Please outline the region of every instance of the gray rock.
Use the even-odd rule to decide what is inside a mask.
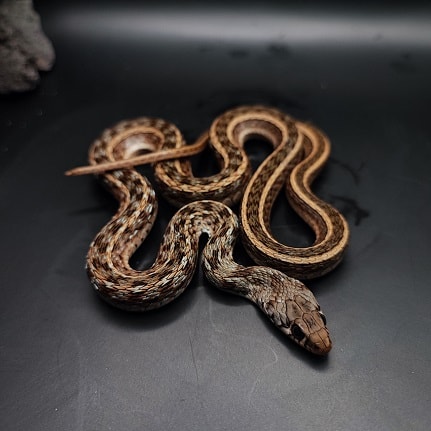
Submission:
[[[21,92],[34,89],[40,81],[39,71],[47,71],[52,68],[55,58],[53,46],[42,30],[39,15],[33,10],[32,0],[0,0],[0,93],[5,94],[13,92]]]

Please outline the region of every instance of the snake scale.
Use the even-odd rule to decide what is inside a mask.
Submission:
[[[89,249],[87,257],[87,271],[92,284],[101,297],[112,305],[126,310],[139,311],[154,309],[170,302],[180,295],[190,282],[198,261],[199,238],[203,233],[209,237],[201,255],[203,271],[210,282],[219,288],[243,296],[256,304],[283,333],[312,353],[326,356],[332,345],[324,316],[313,294],[299,279],[318,277],[330,271],[340,263],[348,242],[349,232],[347,222],[337,210],[313,194],[310,186],[329,156],[330,144],[326,136],[314,126],[297,121],[278,110],[262,106],[242,106],[227,111],[215,119],[209,129],[192,145],[186,145],[183,136],[176,126],[162,119],[144,118],[121,122],[105,131],[91,146],[89,152],[90,166],[73,170],[69,174],[95,172],[120,203],[118,211],[96,236]],[[146,238],[156,218],[157,200],[153,186],[133,166],[142,162],[153,162],[156,183],[167,200],[180,208],[168,224],[156,259],[151,267],[142,271],[132,268],[129,263],[131,256]],[[273,203],[284,186],[290,204],[313,230],[316,238],[312,246],[301,248],[290,247],[277,241],[271,233],[270,222]],[[194,177],[188,156],[200,150],[206,145],[210,146],[220,165],[219,173],[208,177]],[[253,174],[243,144],[255,136],[272,143],[273,151]],[[235,262],[232,249],[240,235],[246,249],[258,266],[245,267]],[[240,222],[229,207],[240,200]]]

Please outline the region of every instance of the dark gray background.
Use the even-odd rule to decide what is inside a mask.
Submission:
[[[386,7],[363,3],[354,7],[309,2],[271,3],[259,6],[248,3],[169,4],[47,1],[35,3],[58,55],[56,65],[35,92],[1,99],[0,105],[1,331],[1,430],[205,430],[430,430],[430,305],[431,131],[429,115],[431,96],[431,8],[410,1],[406,7],[392,2]],[[168,307],[142,315],[130,315],[103,304],[92,291],[84,270],[85,255],[91,239],[115,211],[116,203],[92,177],[65,178],[62,171],[86,162],[87,148],[103,129],[123,119],[145,115],[162,117],[179,125],[190,142],[199,135],[216,115],[235,105],[257,102],[275,106],[303,120],[309,120],[325,130],[334,145],[330,161],[315,186],[316,193],[342,210],[351,225],[351,243],[343,265],[326,277],[308,282],[327,316],[334,346],[327,360],[310,356],[285,339],[251,303],[215,290],[198,274],[185,294]],[[278,239],[302,246],[313,239],[309,231],[290,211],[283,199],[277,201],[272,226]],[[134,259],[134,265],[143,269],[153,258],[162,231],[173,210],[161,202],[160,219],[153,234]],[[254,143],[248,147],[255,164],[268,152],[268,146]],[[205,174],[208,154],[194,162]]]

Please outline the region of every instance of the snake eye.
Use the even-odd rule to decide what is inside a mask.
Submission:
[[[297,341],[301,341],[305,336],[304,332],[301,329],[297,324],[293,324],[291,328],[291,331],[293,336]]]
[[[320,315],[325,326],[326,326],[327,322],[326,316],[321,312],[319,312]]]

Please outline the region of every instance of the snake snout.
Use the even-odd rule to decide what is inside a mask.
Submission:
[[[310,352],[320,356],[324,356],[328,354],[332,347],[332,342],[329,335],[329,332],[325,325],[325,322],[320,312],[316,311],[317,312],[307,313],[291,322],[290,326],[280,326],[281,331],[298,344]]]
[[[319,355],[323,356],[327,355],[330,351],[332,347],[332,342],[330,338],[329,333],[325,326],[318,331],[310,336],[309,344],[305,347],[313,353]]]
[[[328,354],[332,347],[332,344],[326,324],[326,318],[320,309],[307,313],[305,313],[302,318],[302,322],[307,329],[308,335],[304,345],[305,348],[315,354],[320,355],[324,355]]]

